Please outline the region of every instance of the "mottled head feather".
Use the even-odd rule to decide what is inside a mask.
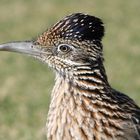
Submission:
[[[61,38],[71,40],[77,40],[82,41],[87,40],[91,41],[96,40],[101,41],[101,40],[104,35],[104,29],[103,22],[99,18],[85,14],[80,13],[76,13],[71,15],[65,17],[65,18],[61,20],[57,23],[51,28],[49,29],[41,35],[41,39],[44,39],[41,41],[48,39],[51,41],[51,39]]]

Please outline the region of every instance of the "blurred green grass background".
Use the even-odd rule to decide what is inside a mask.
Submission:
[[[140,0],[119,0],[115,1],[109,0],[69,0],[10,0],[0,0],[0,42],[2,43],[14,40],[27,40],[37,36],[40,33],[44,31],[48,27],[66,15],[75,12],[82,12],[101,17],[105,23],[106,33],[103,41],[104,47],[105,65],[109,80],[113,87],[127,94],[135,100],[140,106],[140,16],[139,18],[140,10]],[[17,54],[4,52],[0,52],[0,140],[29,140],[46,139],[45,132],[45,126],[50,98],[50,93],[54,83],[54,73],[45,65],[37,61],[32,58]]]

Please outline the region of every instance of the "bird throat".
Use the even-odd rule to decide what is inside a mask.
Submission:
[[[99,69],[95,69],[94,71],[89,68],[81,67],[80,67],[76,69],[76,70],[73,74],[73,78],[74,79],[70,80],[59,75],[57,76],[55,85],[52,94],[50,106],[48,115],[47,128],[47,134],[48,140],[58,140],[56,139],[65,140],[77,140],[75,139],[84,140],[92,140],[100,130],[101,129],[98,121],[102,119],[104,119],[104,115],[103,115],[98,111],[100,108],[102,104],[102,99],[101,95],[103,95],[105,91],[104,86],[105,83],[102,80],[103,78],[101,74]],[[90,135],[93,134],[94,132],[94,135]]]

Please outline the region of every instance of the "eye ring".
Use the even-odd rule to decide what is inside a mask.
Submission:
[[[58,47],[58,51],[65,53],[69,51],[70,51],[70,46],[66,44],[60,44]]]

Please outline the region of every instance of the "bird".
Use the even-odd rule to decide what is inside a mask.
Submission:
[[[47,139],[50,140],[140,140],[140,107],[135,102],[135,101],[126,95],[112,88],[109,82],[104,65],[103,46],[102,42],[105,32],[105,28],[103,22],[100,18],[88,14],[80,13],[73,13],[63,18],[55,24],[39,35],[34,40],[24,41],[16,41],[0,44],[0,51],[6,51],[22,53],[35,58],[48,65],[55,71],[56,77],[55,84],[51,94],[51,100],[47,118],[46,129]]]

